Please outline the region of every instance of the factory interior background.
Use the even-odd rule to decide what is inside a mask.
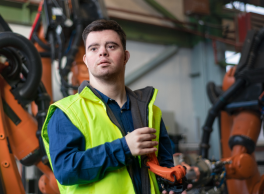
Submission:
[[[244,0],[238,1],[220,0],[216,1],[212,0],[98,0],[97,3],[103,4],[105,13],[109,19],[117,21],[121,25],[127,36],[127,49],[130,53],[130,58],[126,66],[125,81],[126,85],[133,90],[148,86],[152,86],[158,89],[158,95],[155,103],[162,111],[162,115],[166,128],[177,151],[187,154],[199,152],[203,129],[209,110],[213,105],[207,94],[207,84],[212,81],[216,86],[221,87],[226,73],[229,69],[239,64],[243,45],[246,41],[247,32],[251,30],[259,30],[264,27],[264,1]],[[0,0],[0,15],[7,23],[13,32],[22,35],[29,40],[41,0]],[[223,157],[221,145],[221,130],[220,121],[217,117],[214,123],[209,143],[210,147],[208,154],[209,160],[219,160]],[[58,59],[50,63],[52,102],[62,99],[63,95],[60,91],[61,82]],[[18,164],[18,169],[24,169],[24,184],[26,193],[35,193],[37,183],[36,178],[36,166],[25,167]],[[263,129],[261,129],[255,148],[255,156],[257,161],[264,161],[264,142]],[[73,72],[69,72],[67,82],[72,83]],[[260,174],[264,174],[264,169],[260,162],[258,166]],[[66,62],[66,55],[62,59],[62,67]],[[86,68],[78,69],[85,74]],[[73,94],[74,90],[70,88],[69,93]],[[31,112],[29,104],[26,108]],[[54,2],[63,0],[52,0]]]

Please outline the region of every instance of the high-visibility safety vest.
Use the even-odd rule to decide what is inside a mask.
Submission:
[[[84,81],[79,88],[79,92],[54,103],[49,108],[47,116],[41,133],[48,158],[52,168],[49,149],[49,139],[47,129],[48,123],[56,108],[61,109],[68,117],[74,125],[78,128],[85,138],[85,149],[92,148],[107,142],[111,142],[126,135],[117,121],[108,105],[103,102],[100,96],[95,89],[91,87],[87,81]],[[134,169],[129,169],[129,166],[125,166],[107,173],[106,174],[103,179],[89,184],[79,184],[68,186],[62,185],[57,181],[59,188],[61,194],[100,194],[105,193],[112,194],[134,194],[135,192],[131,176],[131,171]],[[131,112],[135,129],[146,126],[156,129],[156,137],[155,141],[159,141],[161,114],[160,110],[154,103],[158,90],[151,87],[146,87],[146,88],[132,92],[128,87],[126,90],[131,102]],[[160,193],[157,182],[156,177],[154,173],[145,168],[148,185],[147,193],[155,194]],[[142,187],[146,187],[146,181],[143,181]],[[156,155],[159,153],[156,150]],[[142,161],[139,162],[143,165]]]

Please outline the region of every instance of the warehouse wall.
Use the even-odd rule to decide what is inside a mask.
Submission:
[[[128,86],[133,89],[138,89],[150,85],[160,90],[155,104],[160,107],[162,111],[174,113],[174,121],[177,133],[183,134],[186,138],[184,142],[181,143],[180,147],[185,150],[198,150],[203,131],[201,129],[205,121],[208,111],[211,106],[206,93],[206,85],[209,81],[213,81],[218,85],[222,84],[223,77],[225,73],[225,69],[215,64],[212,44],[209,40],[206,44],[201,42],[191,49],[182,48],[172,57],[133,83]],[[131,54],[131,58],[127,65],[126,74],[127,76],[137,69],[141,67],[161,53],[165,51],[167,47],[162,45],[150,44],[133,41],[128,41],[128,49]],[[209,157],[217,159],[221,158],[220,145],[220,140],[218,122],[217,119],[214,124],[214,130],[211,136],[210,143],[211,147],[209,151]]]
[[[133,90],[148,86],[153,86],[159,90],[158,96],[155,104],[160,107],[162,111],[174,113],[174,121],[176,128],[176,132],[186,135],[187,142],[197,142],[197,137],[194,130],[194,119],[192,97],[191,80],[189,76],[191,69],[191,49],[180,49],[177,53],[166,61],[150,71],[142,77],[137,80],[128,86]],[[131,52],[131,58],[128,63],[126,69],[126,75],[128,75],[148,62],[160,54],[166,51],[167,46],[132,41],[128,41],[127,49]],[[168,132],[174,134],[173,130]]]
[[[191,69],[192,79],[192,91],[193,95],[192,95],[194,106],[194,112],[196,120],[196,128],[199,129],[199,133],[201,136],[203,132],[201,128],[204,124],[208,111],[212,106],[207,96],[206,91],[206,85],[209,81],[213,81],[217,85],[222,85],[222,81],[225,73],[225,69],[215,64],[213,50],[211,40],[205,43],[201,42],[194,47],[192,51]],[[216,159],[220,159],[221,155],[220,148],[220,138],[219,133],[218,120],[215,120],[213,127],[213,131],[211,135],[210,142],[211,147],[209,151],[209,158],[213,157]]]

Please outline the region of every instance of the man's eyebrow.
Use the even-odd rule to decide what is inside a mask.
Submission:
[[[114,44],[118,46],[119,46],[119,44],[115,42],[111,41],[105,43],[108,44]]]
[[[86,48],[88,49],[93,46],[98,46],[100,44],[97,43],[95,43],[90,45]]]

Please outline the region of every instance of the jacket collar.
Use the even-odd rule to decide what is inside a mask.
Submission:
[[[134,99],[143,103],[149,103],[150,99],[151,100],[154,90],[154,88],[149,86],[142,89],[137,90],[133,91],[129,88],[126,85],[126,90],[128,95],[131,101],[131,98],[135,98]],[[85,95],[85,94],[83,95],[81,94],[86,87],[88,87],[98,98],[102,100],[102,98],[100,94],[90,85],[89,81],[83,81],[79,87],[78,89],[78,93],[85,98],[89,98],[89,99],[91,98]]]

